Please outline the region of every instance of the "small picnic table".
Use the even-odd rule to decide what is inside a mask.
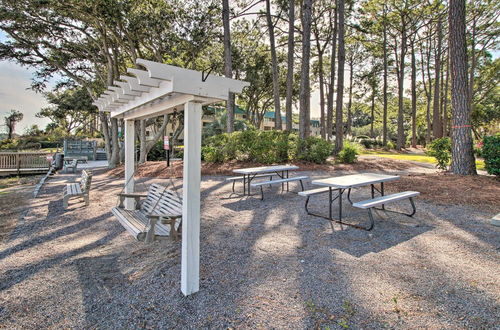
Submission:
[[[353,203],[350,198],[351,189],[371,185],[371,195],[373,199],[375,195],[375,191],[379,192],[381,196],[384,196],[384,183],[391,181],[398,180],[400,177],[396,175],[390,175],[374,173],[361,173],[363,174],[346,175],[311,181],[311,184],[324,187],[329,187],[329,213],[328,217],[318,214],[312,213],[308,211],[309,214],[325,218],[331,221],[358,228],[359,226],[342,222],[342,196],[346,189],[348,190],[347,200],[348,199],[352,206]],[[338,220],[332,218],[332,207],[333,203],[337,198],[339,201],[339,211]],[[337,196],[333,199],[333,193],[334,189],[338,192]],[[375,184],[380,184],[380,189],[376,188]]]
[[[243,179],[244,195],[246,195],[248,189],[248,194],[250,197],[250,185],[251,181],[255,178],[255,176],[259,174],[274,173],[282,179],[289,178],[289,171],[297,170],[300,167],[293,165],[275,165],[273,166],[267,166],[250,168],[238,169],[233,170],[234,173],[241,174],[243,175]],[[287,190],[288,188],[288,182],[287,184]]]

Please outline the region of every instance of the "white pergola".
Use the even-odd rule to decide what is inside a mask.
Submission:
[[[134,121],[167,114],[177,110],[184,109],[184,154],[183,174],[182,255],[181,289],[185,296],[199,291],[200,202],[201,152],[201,128],[202,106],[222,101],[227,100],[230,93],[241,93],[243,88],[250,84],[246,82],[213,75],[206,77],[201,72],[141,59],[137,59],[136,63],[147,70],[128,68],[129,75],[120,76],[120,81],[114,81],[114,86],[110,86],[94,104],[102,111],[110,112],[111,117],[124,119],[125,123],[124,145],[125,151],[125,192],[130,193],[134,191],[134,148],[135,138]],[[125,201],[126,209],[132,209],[134,205],[132,198]]]

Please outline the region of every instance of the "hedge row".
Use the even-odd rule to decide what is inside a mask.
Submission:
[[[284,131],[274,131],[247,130],[230,133],[226,133],[210,137],[206,140],[202,149],[202,156],[205,161],[210,162],[222,162],[230,160],[253,161],[265,164],[279,163],[288,161],[301,160],[312,162],[320,164],[326,162],[327,158],[331,155],[333,148],[332,144],[318,137],[310,137],[304,140],[300,140],[297,134]]]

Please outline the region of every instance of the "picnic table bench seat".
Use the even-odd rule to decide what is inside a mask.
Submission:
[[[412,213],[401,213],[411,217],[416,213],[416,209],[415,205],[413,201],[413,197],[419,196],[420,192],[414,191],[405,191],[387,195],[381,196],[374,198],[354,203],[351,206],[362,209],[367,209],[369,214],[370,222],[369,230],[373,228],[374,222],[372,211],[372,209],[378,206],[383,206],[386,204],[392,203],[400,200],[409,199],[412,207]]]
[[[75,197],[79,197],[83,198],[86,206],[90,205],[89,204],[89,194],[92,178],[92,172],[87,170],[83,170],[80,181],[76,183],[68,183],[63,190],[63,206],[65,209],[68,207],[69,199]]]
[[[244,176],[232,176],[234,177],[229,177],[224,180],[227,181],[232,181],[232,191],[234,194],[235,190],[235,182],[241,180],[243,181],[247,178]],[[272,180],[273,175],[275,175],[276,174],[268,173],[266,174],[256,174],[256,175],[252,177],[254,178],[269,177],[269,180]]]
[[[148,243],[158,239],[162,239],[170,236],[178,240],[178,232],[181,225],[182,209],[182,199],[177,193],[166,188],[158,184],[152,184],[149,188],[147,194],[141,193],[125,193],[119,194],[120,200],[120,205],[112,209],[112,212],[117,218],[122,225],[136,240]],[[123,200],[128,197],[136,199],[136,210],[127,210],[123,208]],[[141,198],[145,198],[138,202]]]
[[[301,186],[302,192],[304,189],[303,180],[309,179],[308,178],[308,176],[299,176],[295,177],[283,178],[282,179],[263,181],[261,182],[251,183],[252,188],[253,187],[260,187],[261,193],[261,200],[265,199],[264,198],[264,195],[262,186],[267,185],[271,185],[277,183],[286,183],[290,182],[299,181]],[[283,190],[283,185],[282,188]]]

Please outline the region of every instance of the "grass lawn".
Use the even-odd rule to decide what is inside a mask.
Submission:
[[[364,155],[372,155],[380,157],[390,158],[393,159],[410,161],[426,163],[432,164],[436,164],[437,162],[434,157],[428,156],[423,154],[401,153],[396,152],[392,151],[376,150],[363,150],[362,153]],[[485,168],[483,160],[476,160],[476,166],[478,170],[484,170]]]

